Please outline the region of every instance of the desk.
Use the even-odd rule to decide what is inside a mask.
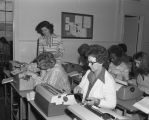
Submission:
[[[138,109],[137,109],[132,105],[136,102],[138,101],[136,100],[123,100],[117,99],[117,106],[116,107],[122,110],[123,110],[123,115],[126,115],[127,111],[132,112],[130,113],[134,113],[138,111]]]
[[[23,99],[26,98],[26,94],[32,91],[33,90],[18,91],[20,90],[16,89],[14,85],[13,84],[12,82],[11,85],[11,91],[10,98],[10,102],[11,106],[10,104],[11,114],[11,120],[13,120],[13,118],[17,116],[14,115],[14,110],[13,112],[14,109],[13,108],[14,100],[13,102],[14,95],[14,91],[18,94],[19,100],[19,120],[22,120],[22,115],[23,105],[22,107],[23,103]]]
[[[127,111],[132,112],[130,113],[135,113],[139,111],[141,110],[139,110],[132,105],[138,101],[139,100],[126,100],[126,101],[118,99],[117,102],[117,106],[116,107],[122,110],[123,110],[123,114],[126,115]],[[149,120],[149,114],[148,116],[148,120]],[[143,111],[142,110],[142,112],[143,112]]]
[[[33,100],[31,101],[29,101],[28,104],[28,120],[32,120],[31,115],[31,107],[35,108],[36,111],[46,120],[72,120],[72,118],[65,114],[66,115],[61,115],[57,116],[47,117],[35,103]]]

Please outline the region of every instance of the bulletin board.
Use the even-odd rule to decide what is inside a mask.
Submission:
[[[62,27],[61,28],[61,34],[62,38],[83,39],[92,39],[93,37],[93,15],[83,14],[74,13],[62,12],[61,17],[62,18],[61,23]]]

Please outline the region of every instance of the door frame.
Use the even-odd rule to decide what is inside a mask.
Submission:
[[[131,16],[138,17],[138,30],[137,41],[136,52],[143,50],[142,49],[143,33],[143,28],[144,16],[138,15],[134,15],[124,14],[122,17],[122,32],[121,36],[122,34],[121,39],[124,43],[124,35],[125,27],[124,29],[125,17],[127,16]]]

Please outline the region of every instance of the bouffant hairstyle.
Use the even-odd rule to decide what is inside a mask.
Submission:
[[[141,51],[133,55],[133,60],[137,60],[141,62],[140,63],[139,68],[136,68],[135,72],[137,76],[139,74],[144,75],[148,75],[149,73],[149,55],[146,53]]]
[[[87,56],[91,56],[95,57],[97,62],[104,65],[105,64],[107,63],[108,57],[108,52],[106,48],[102,46],[98,45],[90,45],[90,47],[87,53],[86,54]]]
[[[44,52],[40,54],[39,53],[39,57],[38,55],[37,58],[33,61],[36,62],[38,65],[42,60],[42,64],[43,62],[44,64],[47,68],[53,68],[54,67],[56,63],[56,59],[55,59],[53,54],[50,52]]]
[[[45,28],[49,29],[50,33],[53,34],[54,32],[54,28],[53,24],[49,23],[51,22],[45,21],[40,22],[38,25],[37,25],[35,29],[37,32],[38,33],[43,36],[42,30],[40,30],[44,27],[47,27]]]
[[[122,57],[123,53],[123,51],[121,47],[117,45],[112,45],[108,50],[109,54],[114,54],[118,57],[120,57],[118,58]]]

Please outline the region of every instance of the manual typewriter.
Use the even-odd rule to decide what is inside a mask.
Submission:
[[[40,109],[49,117],[50,116],[54,116],[61,115],[65,114],[65,110],[68,105],[65,103],[68,103],[70,99],[70,96],[65,93],[64,94],[61,90],[57,89],[54,87],[48,84],[40,84],[42,85],[37,85],[35,91],[36,91],[35,98],[35,102]]]

